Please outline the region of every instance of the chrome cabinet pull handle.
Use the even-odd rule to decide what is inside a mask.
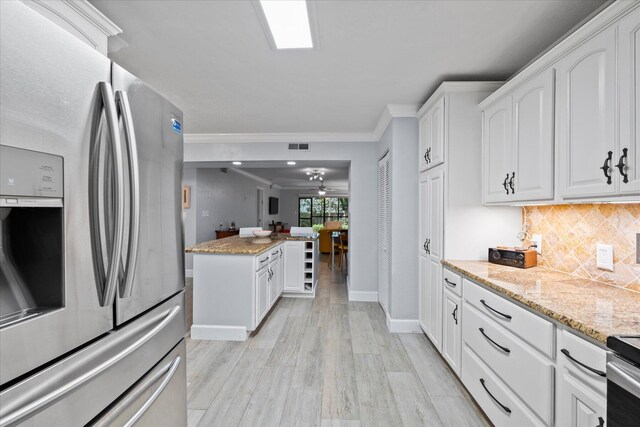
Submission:
[[[458,323],[457,315],[458,305],[456,305],[452,313],[452,315],[456,325],[458,324]]]
[[[605,160],[603,166],[599,169],[603,170],[604,175],[607,180],[607,184],[610,185],[612,184],[612,178],[610,174],[609,175],[610,168],[611,170],[610,166],[612,159],[613,152],[609,150],[607,158]]]
[[[446,278],[444,278],[444,280],[448,285],[452,287],[456,287],[457,286],[456,283],[450,281]]]
[[[620,158],[618,163],[616,166],[618,169],[623,178],[623,183],[626,183],[625,184],[629,182],[628,178],[628,174],[625,173],[626,166],[625,161],[627,157],[628,153],[628,148],[624,148],[623,150],[623,154]]]
[[[426,238],[424,243],[423,246],[424,249],[426,254],[430,253],[428,251],[427,241],[428,243],[428,238]]]
[[[503,313],[499,311],[498,311],[487,304],[484,299],[481,299],[480,302],[487,308],[497,314],[507,319],[512,319],[512,316]]]
[[[140,198],[139,167],[137,149],[137,143],[134,128],[130,104],[128,98],[127,93],[123,91],[116,91],[115,100],[122,114],[124,132],[126,144],[129,169],[130,193],[130,227],[127,254],[127,259],[124,265],[124,280],[121,286],[120,293],[122,298],[127,298],[131,296],[133,287],[133,282],[139,246],[140,212]]]
[[[512,413],[511,412],[510,408],[509,408],[497,400],[488,389],[485,384],[485,380],[482,378],[480,378],[480,382],[486,392],[487,392],[494,402],[498,404],[505,412],[510,413]]]
[[[575,363],[591,372],[596,374],[602,377],[606,377],[606,373],[602,371],[593,368],[579,361],[572,356],[568,350],[563,348],[561,351],[566,357]]]
[[[506,347],[499,344],[492,339],[485,333],[483,328],[479,328],[479,330],[483,336],[493,344],[506,353],[510,353],[510,349],[509,349]]]

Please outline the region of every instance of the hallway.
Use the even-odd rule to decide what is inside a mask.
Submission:
[[[281,298],[259,330],[245,342],[202,341],[187,339],[187,373],[189,426],[318,426],[421,426],[484,426],[488,424],[466,392],[423,334],[390,334],[387,329],[384,314],[378,303],[348,302],[345,276],[328,268],[327,257],[323,256],[316,299]]]

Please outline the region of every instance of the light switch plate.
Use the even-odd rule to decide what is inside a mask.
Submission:
[[[536,250],[538,254],[542,254],[542,236],[539,234],[534,234],[531,239],[531,243],[536,245]]]
[[[614,271],[613,260],[613,249],[612,245],[602,244],[596,244],[597,254],[597,268],[603,270]]]
[[[209,215],[209,210],[202,210],[202,216],[204,217],[208,217]]]

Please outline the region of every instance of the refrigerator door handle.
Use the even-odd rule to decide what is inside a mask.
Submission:
[[[122,117],[127,152],[130,189],[130,224],[127,248],[127,257],[124,267],[124,279],[121,284],[120,293],[120,298],[127,298],[131,296],[132,291],[139,244],[140,210],[140,194],[139,169],[137,147],[132,115],[127,93],[124,91],[115,91],[115,99]]]
[[[92,226],[92,248],[94,259],[94,269],[96,269],[96,280],[100,285],[100,306],[110,306],[113,302],[118,282],[124,234],[124,191],[122,150],[118,124],[117,111],[111,85],[106,82],[98,82],[102,107],[100,111],[104,111],[111,144],[110,154],[113,158],[114,177],[105,177],[102,183],[100,179],[100,136],[100,131],[95,132],[90,163],[90,214]],[[106,225],[104,230],[99,219],[100,213],[99,194],[101,185],[105,186],[108,180],[113,181],[114,193],[113,200],[105,196],[105,203],[113,203],[115,218],[113,218],[113,228]],[[106,261],[108,265],[105,273],[101,239],[104,234],[109,234],[111,230],[113,235],[105,237],[109,240],[107,246],[109,255]],[[105,206],[105,210],[109,213],[109,206]]]
[[[71,372],[66,372],[62,378],[75,378],[40,397],[34,396],[29,396],[28,403],[19,406],[13,410],[7,407],[3,408],[8,413],[0,418],[0,426],[12,426],[18,424],[68,395],[68,394],[81,387],[125,358],[149,341],[167,326],[178,314],[181,310],[181,306],[177,305],[168,311],[155,316],[137,327],[131,329],[123,339],[136,336],[153,324],[158,323],[133,343],[101,363],[94,363],[90,360],[86,360],[81,366],[94,366],[82,374],[75,375]]]

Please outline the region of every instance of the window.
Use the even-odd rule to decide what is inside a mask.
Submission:
[[[299,211],[298,225],[301,227],[309,227],[317,224],[321,225],[328,221],[341,221],[344,225],[348,225],[348,219],[349,199],[345,197],[299,197]]]

